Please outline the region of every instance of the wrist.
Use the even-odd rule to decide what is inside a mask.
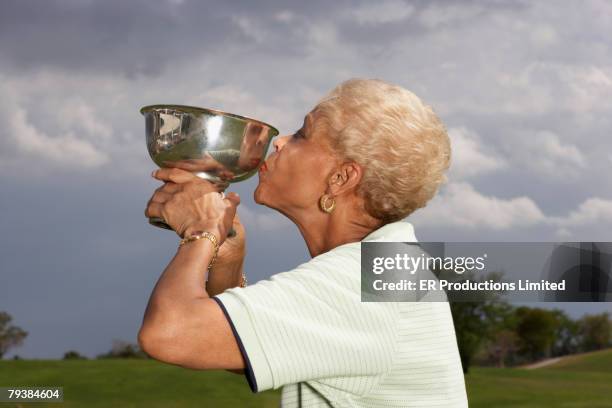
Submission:
[[[194,223],[190,225],[183,231],[182,238],[186,238],[199,233],[204,232],[208,232],[214,234],[218,241],[220,246],[222,239],[221,232],[217,226],[211,223]]]
[[[212,232],[206,231],[201,231],[185,237],[181,240],[179,244],[179,248],[185,245],[189,245],[192,247],[198,245],[194,242],[201,242],[205,244],[208,242],[210,243],[206,245],[212,245],[212,253],[207,265],[207,269],[210,270],[215,262],[218,252],[220,245],[216,236]]]

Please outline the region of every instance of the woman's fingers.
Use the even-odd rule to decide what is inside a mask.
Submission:
[[[150,202],[160,203],[164,203],[170,199],[173,195],[169,193],[162,191],[156,191],[151,198]]]
[[[164,184],[155,190],[145,209],[145,216],[150,218],[157,217],[162,218],[181,236],[191,227],[202,225],[214,225],[222,236],[232,227],[236,212],[236,208],[240,202],[240,198],[237,193],[232,192],[225,195],[219,193],[220,186],[199,178],[190,173],[175,168],[171,169],[164,168],[156,171],[153,175],[156,179],[163,180]],[[221,237],[222,243],[225,237]]]
[[[174,183],[169,182],[156,189],[154,193],[147,204],[147,208],[151,203],[158,203],[162,204],[166,202],[172,198],[174,194],[182,190],[182,185]]]
[[[182,190],[183,186],[183,185],[171,182],[167,182],[162,185],[162,186],[155,190],[157,192],[159,191],[172,194]]]
[[[163,205],[165,204],[150,201],[147,206],[145,210],[145,216],[149,218],[156,217],[164,218],[162,217],[162,213]]]
[[[238,194],[234,192],[231,192],[224,196],[226,197],[223,200],[228,204],[224,216],[224,223],[227,231],[229,231],[233,224],[233,221],[237,211],[237,207],[240,203],[240,198]]]

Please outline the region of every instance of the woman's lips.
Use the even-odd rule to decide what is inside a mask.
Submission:
[[[259,172],[260,174],[263,173],[267,172],[268,170],[266,162],[264,161],[262,165],[259,168]]]

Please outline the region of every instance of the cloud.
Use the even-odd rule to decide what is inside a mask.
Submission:
[[[534,27],[531,32],[531,40],[534,46],[541,48],[545,48],[555,44],[558,42],[559,37],[555,28],[547,24],[541,24]]]
[[[204,99],[212,101],[214,103],[219,105],[224,108],[228,105],[232,104],[237,105],[246,105],[255,101],[252,95],[238,86],[230,84],[219,85],[208,89],[198,96],[198,98],[204,100]]]
[[[98,116],[94,108],[86,101],[81,98],[73,98],[67,100],[62,106],[58,107],[57,115],[61,124],[64,129],[77,129],[94,138],[108,140],[112,134],[112,128],[107,124],[102,122]]]
[[[559,111],[580,114],[608,110],[612,109],[612,101],[609,97],[612,93],[612,70],[608,67],[590,64],[582,61],[567,63],[544,61],[536,61],[528,64],[519,71],[514,73],[500,72],[498,76],[498,82],[503,88],[504,94],[510,96],[500,103],[499,108],[502,112],[513,114],[537,115],[552,111]]]
[[[546,218],[539,207],[528,197],[518,197],[510,199],[502,199],[491,196],[486,196],[475,190],[471,184],[464,182],[451,183],[423,209],[413,215],[415,222],[419,225],[457,227],[502,229],[517,228],[533,225],[541,222]]]
[[[475,191],[497,192],[482,197],[497,200],[499,177],[506,183],[504,196],[535,199],[544,213],[551,211],[567,189],[580,188],[580,197],[596,197],[603,184],[592,183],[593,175],[610,162],[599,146],[608,141],[612,106],[612,77],[610,53],[605,52],[606,4],[598,1],[585,2],[584,7],[508,1],[454,3],[445,1],[409,2],[390,0],[375,5],[356,1],[349,6],[319,2],[289,6],[273,2],[255,6],[219,2],[213,9],[198,2],[162,3],[151,9],[138,0],[126,6],[114,1],[101,3],[49,1],[31,11],[27,1],[11,3],[0,18],[0,71],[8,82],[15,82],[26,136],[20,145],[11,138],[4,139],[5,157],[42,158],[41,167],[58,161],[57,144],[68,143],[85,157],[94,157],[89,163],[141,167],[149,165],[142,139],[143,125],[136,108],[147,103],[174,102],[213,107],[263,119],[284,131],[294,130],[313,103],[340,81],[354,76],[379,77],[409,87],[436,108],[449,126],[453,147],[452,182],[471,181]],[[581,203],[566,202],[566,213]],[[538,186],[522,181],[537,176]],[[19,48],[10,38],[20,38]],[[593,21],[585,31],[584,21]]]
[[[283,126],[287,127],[293,124],[287,112],[263,103],[258,97],[247,90],[243,87],[233,84],[228,83],[206,89],[205,91],[194,97],[193,103],[200,105],[211,107],[230,112],[238,112],[242,115],[273,123],[275,127]],[[279,121],[278,118],[284,118],[284,121]]]
[[[0,103],[0,119],[4,125],[0,130],[0,137],[2,141],[3,148],[0,154],[0,162],[4,165],[11,165],[22,166],[27,163],[29,168],[36,171],[49,165],[70,168],[78,167],[83,168],[93,168],[101,166],[109,161],[108,155],[85,138],[77,136],[73,131],[81,128],[92,132],[98,136],[108,136],[109,129],[97,121],[87,105],[68,106],[64,111],[60,108],[58,114],[73,124],[78,123],[77,127],[67,127],[53,135],[41,130],[29,121],[28,113],[24,107],[20,105],[19,96],[15,88],[15,84],[5,80],[0,87],[4,98]]]
[[[179,5],[168,2],[137,0],[127,3],[115,0],[94,2],[51,0],[42,2],[10,1],[3,3],[3,11],[0,15],[0,46],[2,58],[0,64],[15,69],[37,70],[46,67],[95,72],[118,72],[129,77],[143,76],[157,76],[168,67],[173,67],[185,57],[190,57],[195,53],[201,55],[216,49],[234,36],[237,32],[232,31],[231,17],[237,14],[231,7],[220,1],[215,4],[199,2],[183,2]]]
[[[107,162],[109,157],[97,149],[90,143],[84,140],[77,138],[73,133],[68,133],[52,137],[40,131],[27,122],[26,113],[23,109],[18,108],[12,111],[8,124],[8,131],[12,136],[17,148],[27,156],[31,157],[30,162],[36,163],[37,159],[48,160],[56,164],[68,167],[97,167]]]
[[[430,29],[436,28],[440,26],[462,21],[474,18],[483,13],[488,9],[488,5],[463,2],[456,4],[430,4],[419,14],[418,19],[423,25]]]
[[[579,205],[577,209],[572,211],[566,217],[551,217],[550,222],[555,225],[564,228],[575,226],[580,226],[598,224],[603,224],[612,225],[612,200],[608,200],[596,197],[593,197],[586,200]]]
[[[484,195],[467,182],[449,183],[425,208],[417,212],[409,218],[418,226],[454,228],[462,228],[488,230],[518,230],[525,228],[537,226],[544,227],[556,227],[558,237],[566,237],[571,236],[574,229],[588,227],[612,226],[612,200],[595,197],[589,198],[580,203],[577,208],[569,212],[565,216],[549,215],[545,214],[531,198],[524,196],[505,199]]]
[[[371,24],[375,25],[398,22],[406,19],[414,13],[415,7],[400,0],[386,0],[373,3],[366,3],[357,7],[352,10],[352,15],[359,24]]]
[[[274,14],[274,17],[277,21],[285,23],[289,23],[293,21],[295,18],[295,14],[288,10],[283,10]]]
[[[341,49],[342,42],[339,38],[338,33],[338,28],[335,24],[325,21],[318,21],[310,24],[303,30],[303,46],[309,55],[316,56],[330,55],[336,52],[339,52],[346,55],[346,51]]]
[[[522,132],[508,138],[503,143],[505,147],[507,155],[512,158],[513,163],[526,167],[536,173],[549,178],[570,178],[575,179],[579,177],[581,171],[586,168],[587,163],[587,159],[578,147],[561,139],[559,135],[547,130],[537,130],[539,131]]]
[[[584,200],[575,210],[570,211],[566,216],[557,216],[549,217],[548,224],[556,228],[556,234],[559,238],[570,239],[577,241],[609,241],[610,227],[612,227],[612,200],[595,197]]]
[[[246,16],[232,16],[231,20],[241,31],[247,38],[253,40],[258,43],[263,43],[266,39],[266,32],[252,19]]]
[[[464,127],[455,127],[448,130],[449,136],[451,140],[452,158],[450,172],[450,178],[454,180],[464,179],[497,170],[502,169],[507,166],[506,161],[495,152],[488,151],[478,134],[471,130]]]

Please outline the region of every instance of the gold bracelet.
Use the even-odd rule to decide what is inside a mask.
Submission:
[[[214,234],[207,231],[198,231],[193,233],[189,236],[184,238],[180,240],[179,246],[182,246],[190,242],[196,241],[203,238],[207,239],[213,244],[214,248],[214,252],[210,262],[207,269],[210,269],[214,263],[215,259],[216,259],[219,247],[218,240]]]

